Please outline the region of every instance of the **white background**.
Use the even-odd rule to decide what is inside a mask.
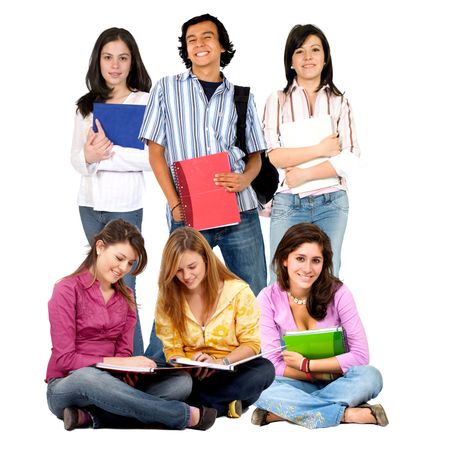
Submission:
[[[3,1],[0,13],[2,105],[1,227],[2,323],[1,333],[2,363],[2,441],[13,440],[10,450],[20,450],[25,442],[50,450],[76,450],[101,446],[111,450],[163,447],[190,450],[209,445],[216,450],[239,449],[300,449],[377,450],[397,445],[425,447],[442,441],[448,410],[448,393],[440,387],[447,385],[446,358],[440,352],[448,342],[443,333],[448,314],[447,272],[449,251],[447,191],[449,78],[447,16],[440,1],[287,1],[258,2],[170,1],[17,1],[7,6]],[[233,83],[251,85],[261,117],[267,95],[284,86],[283,49],[288,32],[296,23],[313,23],[323,29],[331,45],[336,86],[347,94],[355,113],[358,137],[365,166],[354,180],[349,181],[351,210],[343,252],[341,277],[354,293],[369,339],[372,363],[382,371],[386,385],[377,400],[384,405],[391,423],[387,428],[351,425],[313,431],[281,422],[262,428],[250,425],[250,411],[241,420],[220,419],[209,432],[79,430],[68,433],[46,407],[44,375],[51,347],[46,306],[55,281],[74,270],[84,257],[86,243],[76,204],[79,176],[70,165],[70,151],[75,102],[86,90],[84,80],[91,50],[100,32],[112,26],[127,28],[135,37],[152,80],[185,70],[176,50],[182,22],[205,11],[217,16],[225,25],[238,52],[225,73]],[[147,271],[137,279],[137,293],[146,346],[150,335],[161,251],[168,234],[164,220],[164,198],[152,174],[148,174],[143,229],[150,260]],[[266,240],[269,222],[262,221]]]

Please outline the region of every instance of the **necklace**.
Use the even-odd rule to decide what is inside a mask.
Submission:
[[[307,299],[307,297],[304,298],[300,298],[300,299],[294,296],[289,292],[288,293],[288,294],[292,299],[293,302],[298,305],[306,305]]]

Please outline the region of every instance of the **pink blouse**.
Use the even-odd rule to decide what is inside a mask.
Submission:
[[[355,304],[352,294],[346,286],[342,285],[336,292],[333,300],[328,306],[325,319],[317,321],[316,329],[337,326],[343,326],[346,335],[349,351],[336,357],[344,373],[353,366],[360,365],[367,365],[369,361],[369,353],[366,335]],[[261,291],[257,298],[260,304],[261,312],[260,326],[261,330],[261,342],[263,351],[274,349],[282,345],[282,337],[286,331],[293,331],[298,330],[291,310],[286,292],[282,290],[278,284],[274,283]],[[286,366],[281,353],[274,353],[267,356],[275,366],[276,375],[283,376]]]
[[[136,314],[129,306],[121,293],[117,290],[106,304],[101,293],[98,280],[92,284],[93,276],[87,271],[83,273],[65,278],[55,284],[52,296],[48,304],[49,316],[51,329],[52,351],[47,370],[46,381],[52,378],[66,377],[70,371],[89,366],[102,361],[104,357],[118,356],[127,357],[132,355],[134,327],[136,322]]]

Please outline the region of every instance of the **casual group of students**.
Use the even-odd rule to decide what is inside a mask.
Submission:
[[[153,88],[134,39],[126,29],[113,28],[103,31],[94,46],[86,79],[89,92],[78,100],[71,163],[82,174],[78,200],[81,219],[91,250],[79,269],[56,284],[49,304],[52,350],[46,377],[49,408],[70,430],[81,426],[130,428],[154,426],[176,429],[192,428],[204,430],[212,426],[217,416],[239,417],[251,404],[256,406],[251,422],[259,426],[283,419],[312,429],[345,423],[388,424],[383,406],[366,404],[383,388],[380,372],[369,364],[367,340],[352,295],[339,279],[340,251],[347,220],[348,206],[345,181],[359,155],[350,103],[334,85],[330,48],[324,34],[314,25],[296,25],[290,32],[285,47],[286,88],[268,97],[261,128],[252,94],[249,99],[246,120],[246,144],[248,156],[236,145],[236,110],[233,99],[234,87],[221,72],[236,52],[221,21],[208,14],[192,18],[182,25],[179,53],[188,70],[182,74],[162,78]],[[228,151],[232,172],[217,174],[214,183],[237,195],[241,220],[238,224],[199,232],[184,225],[178,195],[171,170],[173,162]],[[135,298],[135,277],[145,269],[147,258],[142,234],[144,171],[152,169],[167,201],[167,216],[170,233],[161,261],[155,319],[149,346],[145,352]],[[330,358],[310,360],[295,352],[279,351],[237,365],[234,372],[207,369],[158,371],[151,375],[113,373],[94,366],[101,363],[152,368],[180,357],[215,363],[231,363],[280,348],[285,331],[314,329],[341,325],[346,331],[349,352]],[[98,121],[93,132],[92,113],[94,102],[147,105],[139,138],[147,143],[143,150],[118,146],[109,140]],[[270,247],[274,282],[268,286],[263,237],[258,212],[262,208],[250,184],[261,168],[260,153],[267,151],[270,161],[280,170],[281,184],[271,203]],[[285,149],[280,136],[280,124],[329,114],[335,132],[313,146]],[[290,190],[309,181],[337,177],[338,184],[298,193]],[[297,165],[325,156],[327,160],[304,169]],[[225,266],[211,250],[217,245],[221,250]]]

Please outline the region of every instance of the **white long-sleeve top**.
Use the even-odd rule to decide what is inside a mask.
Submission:
[[[142,149],[130,148],[114,145],[112,149],[113,154],[111,158],[90,164],[86,162],[84,152],[84,145],[86,141],[89,129],[92,125],[93,117],[92,113],[84,118],[78,111],[76,112],[71,155],[71,162],[73,166],[81,175],[81,180],[78,195],[78,205],[92,208],[99,211],[118,212],[124,212],[136,210],[143,207],[143,195],[145,188],[145,181],[143,171],[150,171],[149,157],[147,145]],[[150,96],[147,92],[131,92],[125,100],[124,104],[133,104],[146,105]]]

